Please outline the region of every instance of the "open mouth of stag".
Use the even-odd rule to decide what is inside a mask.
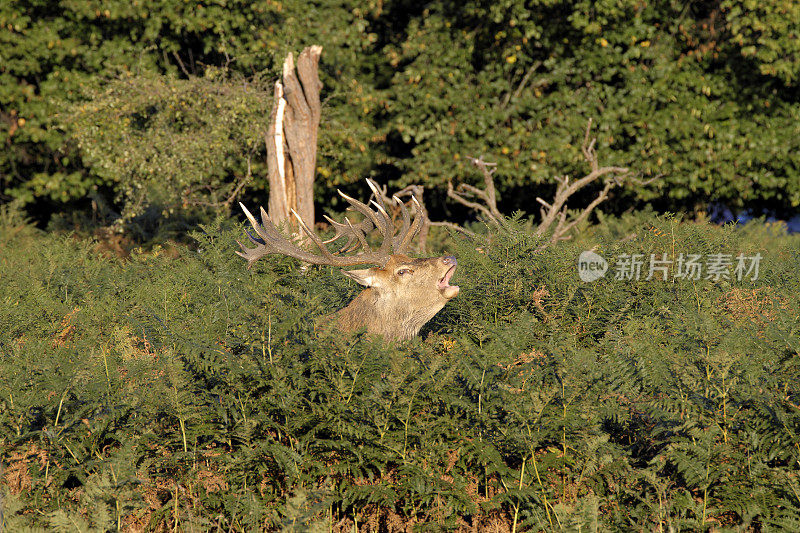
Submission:
[[[437,288],[446,298],[451,298],[458,294],[459,287],[454,285],[450,285],[450,280],[452,277],[456,268],[455,264],[449,269],[442,278],[438,281]]]

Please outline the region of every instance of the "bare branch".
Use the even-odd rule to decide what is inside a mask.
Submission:
[[[252,175],[251,163],[251,159],[248,155],[247,162],[247,170],[246,174],[242,180],[237,185],[224,203],[225,207],[228,209],[238,196],[245,185],[250,179]]]
[[[600,166],[596,150],[596,138],[591,136],[592,119],[588,119],[581,147],[582,154],[590,169],[587,175],[572,181],[569,176],[555,177],[557,185],[554,197],[549,202],[538,196],[535,200],[542,206],[540,210],[541,220],[535,231],[536,235],[547,238],[539,249],[543,249],[559,241],[571,239],[574,229],[587,220],[591,213],[603,202],[607,199],[612,188],[623,185],[627,180],[638,185],[648,185],[660,176],[644,181],[636,180],[627,167],[613,166]],[[502,228],[506,228],[505,219],[497,207],[497,196],[494,180],[497,164],[485,161],[482,156],[477,158],[467,156],[468,160],[480,170],[484,180],[483,188],[461,182],[454,188],[453,181],[447,181],[447,196],[456,202],[478,213],[486,222]],[[591,202],[582,209],[576,212],[569,209],[568,202],[575,195],[587,187],[598,182],[602,183],[602,188]],[[437,226],[450,228],[470,237],[476,237],[474,233],[452,222],[438,221],[427,222],[426,226]],[[417,187],[419,191],[418,201],[422,202],[422,186],[409,186],[404,191]]]
[[[661,178],[664,174],[660,173],[650,178],[645,180],[641,180],[635,177],[629,177],[628,180],[640,186],[645,186],[650,184]]]
[[[624,167],[610,166],[600,167],[596,151],[596,138],[591,137],[592,118],[587,123],[581,150],[584,158],[591,168],[589,174],[571,183],[568,176],[556,179],[558,185],[552,202],[548,203],[537,197],[537,201],[544,206],[542,210],[542,219],[535,233],[541,236],[550,233],[550,238],[540,248],[544,248],[556,242],[570,238],[567,234],[577,226],[585,221],[596,207],[608,198],[609,192],[612,188],[623,184],[626,179],[631,179],[631,174],[628,168]],[[604,184],[603,188],[597,195],[594,200],[575,216],[568,218],[568,208],[567,203],[572,196],[591,184],[602,179]]]
[[[516,89],[513,93],[509,92],[506,95],[501,105],[503,108],[507,106],[512,99],[517,99],[521,94],[533,73],[541,66],[542,62],[540,61],[535,61],[529,68]]]
[[[187,77],[187,78],[192,76],[190,74],[184,65],[179,55],[176,51],[173,51],[172,54],[173,56],[177,61],[182,71]]]
[[[566,240],[572,237],[565,235],[569,232],[577,225],[581,223],[588,218],[589,214],[601,203],[608,197],[608,193],[614,185],[612,181],[607,181],[603,189],[594,200],[575,217],[569,222],[566,221],[566,207],[562,210],[560,219],[558,224],[550,239],[550,243],[554,243],[561,240]]]
[[[449,198],[483,215],[487,222],[499,226],[503,225],[503,216],[497,207],[497,198],[493,175],[495,173],[497,164],[484,161],[483,156],[476,158],[467,156],[468,160],[480,170],[484,179],[484,189],[479,188],[466,183],[460,183],[454,188],[451,181],[448,182],[447,194]],[[471,201],[472,197],[480,201]]]
[[[432,226],[444,227],[452,229],[470,237],[471,238],[475,238],[477,235],[473,232],[457,224],[451,222],[445,221],[440,221],[436,222],[430,222],[429,224]]]

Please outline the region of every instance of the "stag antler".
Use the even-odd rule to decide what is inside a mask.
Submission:
[[[336,222],[328,217],[324,217],[334,226],[335,236],[324,241],[291,209],[291,214],[296,218],[301,229],[320,251],[319,255],[309,252],[301,248],[282,235],[273,223],[264,209],[260,207],[261,219],[260,224],[244,205],[239,203],[258,237],[246,232],[249,239],[258,246],[254,248],[248,248],[239,243],[243,251],[235,253],[248,260],[249,266],[266,254],[282,254],[312,264],[338,266],[349,266],[371,264],[384,265],[392,255],[406,252],[412,240],[423,224],[424,212],[414,198],[413,200],[418,207],[416,216],[412,221],[407,209],[397,196],[391,197],[401,208],[403,223],[399,233],[395,234],[395,229],[385,207],[380,191],[375,183],[366,179],[377,200],[369,202],[377,209],[372,211],[369,206],[339,191],[340,196],[346,200],[354,210],[364,215],[364,221],[353,225],[346,216],[343,223]],[[351,252],[360,247],[363,251],[354,255],[346,256],[337,255],[329,251],[326,245],[341,238],[347,238],[347,243],[336,253]],[[376,227],[384,238],[378,250],[371,250],[367,244],[366,235]]]

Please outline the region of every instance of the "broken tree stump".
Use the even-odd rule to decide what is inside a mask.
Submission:
[[[298,231],[297,221],[290,216],[292,209],[311,228],[315,221],[313,190],[316,165],[318,128],[321,114],[320,94],[322,86],[318,74],[318,64],[323,47],[314,45],[306,48],[298,56],[296,69],[291,52],[284,60],[281,80],[276,82],[274,91],[275,99],[270,116],[270,125],[266,135],[267,161],[269,189],[268,211],[270,217],[276,225],[287,224],[294,232]]]

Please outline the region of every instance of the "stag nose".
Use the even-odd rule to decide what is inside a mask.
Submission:
[[[456,259],[454,256],[450,255],[451,256],[446,256],[442,258],[442,262],[446,265],[448,265],[455,266],[457,263]]]

